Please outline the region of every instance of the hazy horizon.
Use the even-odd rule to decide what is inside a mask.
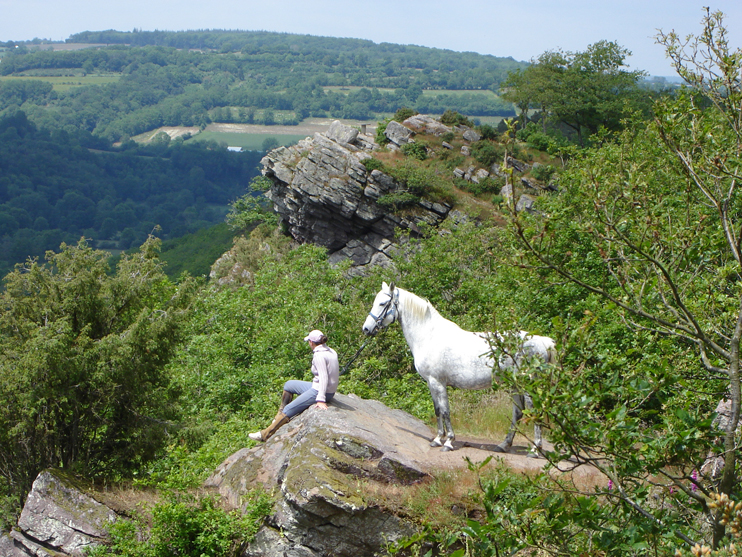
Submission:
[[[0,0],[0,41],[27,41],[35,39],[62,41],[79,32],[108,30],[179,31],[217,29],[251,31],[270,31],[319,36],[367,39],[379,44],[383,42],[472,52],[529,61],[547,50],[581,51],[599,40],[615,41],[633,53],[626,61],[632,69],[644,70],[651,76],[674,77],[675,73],[661,46],[654,41],[658,30],[674,30],[682,37],[700,32],[704,13],[703,4],[684,0],[601,2],[570,0],[557,3],[544,0],[526,0],[516,5],[511,2],[476,0],[464,0],[455,4],[438,0],[377,1],[372,7],[345,0],[286,0],[271,5],[253,0],[217,0],[207,5],[193,0],[132,0],[126,3],[85,0],[25,0]],[[725,12],[731,47],[738,49],[742,32],[742,1],[723,0],[710,7]]]

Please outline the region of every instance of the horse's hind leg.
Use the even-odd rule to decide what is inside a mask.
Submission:
[[[512,396],[513,406],[511,424],[505,440],[494,448],[496,452],[508,452],[512,446],[516,431],[517,423],[522,418],[525,401],[523,395],[515,393]]]
[[[442,450],[447,451],[453,450],[452,442],[454,438],[454,434],[451,426],[449,405],[446,387],[431,378],[428,382],[429,389],[433,400],[437,423],[438,430],[437,435],[430,444],[431,447],[438,447],[443,446]],[[445,442],[441,439],[446,436]]]

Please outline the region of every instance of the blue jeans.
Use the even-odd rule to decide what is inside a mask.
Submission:
[[[293,380],[289,380],[284,385],[283,389],[298,396],[282,410],[287,417],[292,418],[316,403],[316,398],[318,394],[317,390],[312,387],[312,383],[307,381]],[[326,401],[328,404],[332,400],[334,393],[326,393]]]

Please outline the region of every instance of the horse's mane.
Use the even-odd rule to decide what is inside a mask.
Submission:
[[[417,323],[421,323],[431,318],[439,318],[444,319],[429,301],[410,292],[401,288],[397,288],[405,294],[399,298],[400,311],[404,311],[406,317]]]

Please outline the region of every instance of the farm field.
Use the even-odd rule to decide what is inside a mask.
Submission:
[[[0,82],[5,81],[20,81],[27,80],[43,81],[51,83],[55,91],[59,92],[63,92],[73,88],[88,85],[102,85],[116,82],[121,78],[120,74],[113,74],[109,75],[38,75],[0,76]]]
[[[450,95],[454,96],[473,95],[480,95],[489,98],[498,98],[497,94],[490,90],[481,90],[427,89],[423,89],[422,96],[433,97],[439,95]],[[353,86],[324,86],[323,90],[327,92],[331,91],[337,93],[342,93],[347,94],[358,91],[364,88],[369,89],[369,87]],[[391,88],[377,88],[378,92],[389,93],[395,90]]]

